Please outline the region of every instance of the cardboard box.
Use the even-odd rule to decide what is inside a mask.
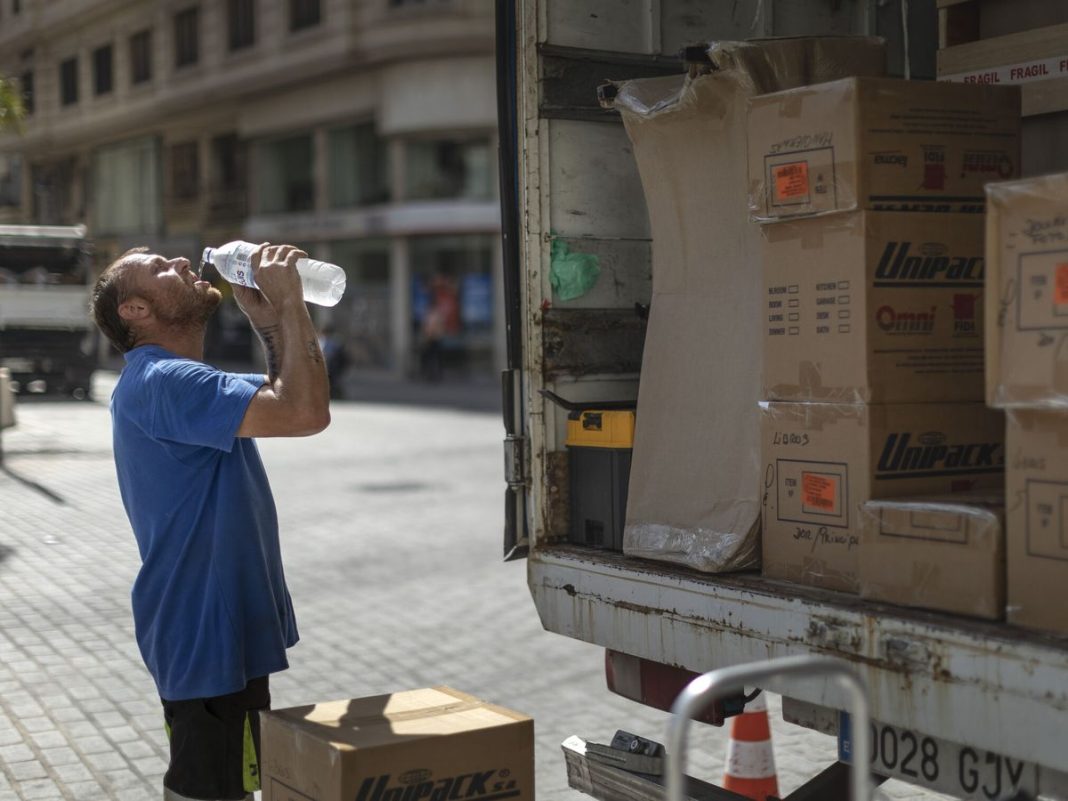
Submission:
[[[858,554],[859,588],[861,597],[915,607],[999,620],[1005,615],[1004,493],[970,493],[956,498],[949,496],[867,501],[860,509],[861,536]]]
[[[1068,408],[1068,172],[1036,178],[987,186],[987,283],[996,302],[988,304],[986,316],[987,403],[1002,408]]]
[[[631,142],[649,213],[652,236],[652,298],[639,385],[638,408],[624,535],[624,553],[714,572],[754,568],[759,562],[759,516],[760,436],[756,405],[761,396],[763,286],[759,268],[759,228],[746,220],[745,99],[754,94],[851,74],[881,74],[886,60],[882,41],[863,37],[798,37],[749,42],[722,42],[711,45],[710,56],[719,69],[692,79],[685,76],[628,81],[620,84],[614,101]]]
[[[1012,623],[1033,628],[1068,634],[1068,415],[1047,411],[1012,410],[1008,414],[1006,445],[1010,457],[1006,472],[1007,524],[1007,619]]]
[[[843,405],[815,403],[761,403],[764,468],[763,575],[851,593],[858,591],[857,556],[861,530],[860,505],[872,499],[965,492],[1000,487],[1004,480],[1004,416],[980,403],[940,404]]]
[[[859,209],[946,212],[981,212],[984,204],[983,185],[992,180],[1004,180],[1019,176],[1020,88],[872,78],[852,78],[753,98],[749,107],[749,207],[753,219],[764,222]]]
[[[534,801],[533,719],[446,687],[436,687],[352,700],[339,701],[272,711],[261,716],[263,801],[381,801],[443,798],[507,798]]]
[[[898,212],[854,212],[763,227],[765,296],[764,325],[764,400],[905,403],[983,400],[983,217],[972,214],[933,215]]]

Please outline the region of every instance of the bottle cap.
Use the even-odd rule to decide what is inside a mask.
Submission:
[[[205,247],[202,253],[201,265],[208,264],[214,264],[213,258],[216,249],[212,247]]]

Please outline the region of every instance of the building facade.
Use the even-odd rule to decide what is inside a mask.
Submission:
[[[492,5],[488,0],[0,0],[0,74],[19,81],[29,113],[22,134],[0,137],[0,223],[87,224],[94,241],[98,266],[137,244],[195,260],[203,247],[236,239],[293,243],[346,269],[349,288],[337,308],[316,310],[318,322],[331,325],[345,342],[351,366],[397,377],[419,372],[419,351],[431,317],[448,364],[477,375],[490,375],[503,361]],[[233,303],[226,303],[215,320],[210,358],[240,361],[253,352],[247,329]]]

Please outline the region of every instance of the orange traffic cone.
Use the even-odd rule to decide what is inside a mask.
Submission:
[[[743,713],[732,719],[723,788],[755,801],[766,801],[767,797],[778,798],[778,786],[766,704],[763,692],[747,705]]]

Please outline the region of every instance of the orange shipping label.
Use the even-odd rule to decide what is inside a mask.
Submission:
[[[809,187],[808,163],[804,161],[773,166],[773,188],[775,201],[779,203],[799,200],[809,197]]]
[[[838,496],[838,477],[825,474],[802,473],[802,489],[803,503],[805,507],[831,514],[837,514]]]
[[[1068,305],[1068,264],[1057,264],[1055,274],[1054,297],[1054,304],[1059,306],[1064,305]]]

